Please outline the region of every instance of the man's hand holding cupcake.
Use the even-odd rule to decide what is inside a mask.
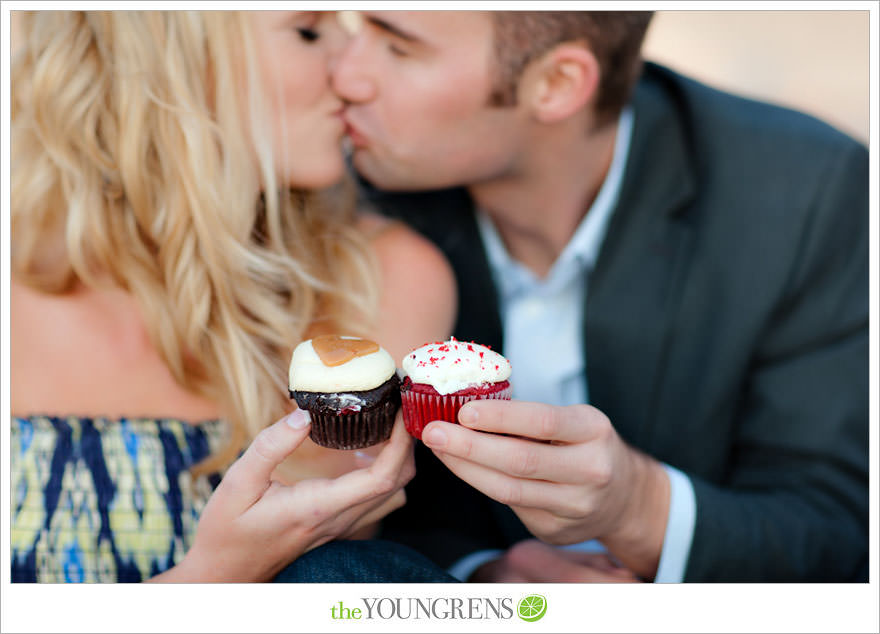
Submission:
[[[456,475],[487,495],[511,507],[534,536],[550,544],[571,544],[595,538],[600,539],[624,566],[644,578],[652,578],[656,573],[664,538],[669,502],[669,481],[660,463],[626,445],[602,411],[587,405],[560,407],[518,401],[480,400],[463,404],[458,414],[459,425],[436,421],[426,425],[421,439]]]

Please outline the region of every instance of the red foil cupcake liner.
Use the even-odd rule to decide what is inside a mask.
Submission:
[[[436,395],[421,393],[411,390],[402,392],[402,409],[405,426],[408,432],[417,439],[421,440],[422,432],[425,426],[436,419],[458,424],[457,414],[464,403],[474,400],[492,399],[499,400],[510,400],[512,395],[512,386],[503,389],[489,394],[458,394]]]

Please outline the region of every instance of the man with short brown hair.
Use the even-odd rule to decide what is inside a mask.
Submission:
[[[637,578],[660,581],[864,580],[867,576],[867,152],[863,146],[805,115],[723,94],[653,64],[647,64],[632,95],[629,87],[642,66],[636,53],[647,24],[646,15],[620,13],[404,12],[369,12],[334,68],[334,87],[346,100],[354,167],[372,187],[399,194],[373,194],[376,206],[411,223],[445,250],[460,283],[456,337],[493,346],[512,360],[514,401],[469,403],[459,413],[460,426],[436,421],[426,428],[406,506],[386,521],[386,535],[415,546],[462,578],[491,581],[617,581]]]

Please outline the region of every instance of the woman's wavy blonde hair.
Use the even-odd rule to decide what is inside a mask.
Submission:
[[[353,222],[354,206],[326,193],[294,191],[277,181],[267,107],[247,15],[235,12],[49,12],[18,15],[21,41],[13,61],[11,148],[12,271],[17,279],[43,292],[64,293],[79,283],[98,286],[107,278],[136,297],[153,344],[180,385],[217,402],[235,430],[228,449],[197,466],[201,473],[227,464],[257,431],[290,409],[285,378],[290,352],[313,327],[363,334],[377,310],[376,261]]]

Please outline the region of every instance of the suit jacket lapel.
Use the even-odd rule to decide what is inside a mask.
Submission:
[[[463,197],[454,208],[450,208],[451,226],[444,239],[445,243],[442,248],[449,258],[456,273],[458,288],[459,314],[454,331],[461,340],[478,342],[498,351],[503,351],[503,335],[498,298],[484,246],[480,236],[472,201],[465,191],[460,191]]]
[[[671,102],[675,95],[661,71],[648,64],[645,79],[641,82],[634,98],[634,130],[620,198],[590,280],[585,309],[584,340],[590,401],[607,415],[623,438],[637,446],[647,445],[655,410],[657,378],[663,367],[666,349],[691,251],[693,228],[683,212],[695,194],[693,166],[686,131]]]

